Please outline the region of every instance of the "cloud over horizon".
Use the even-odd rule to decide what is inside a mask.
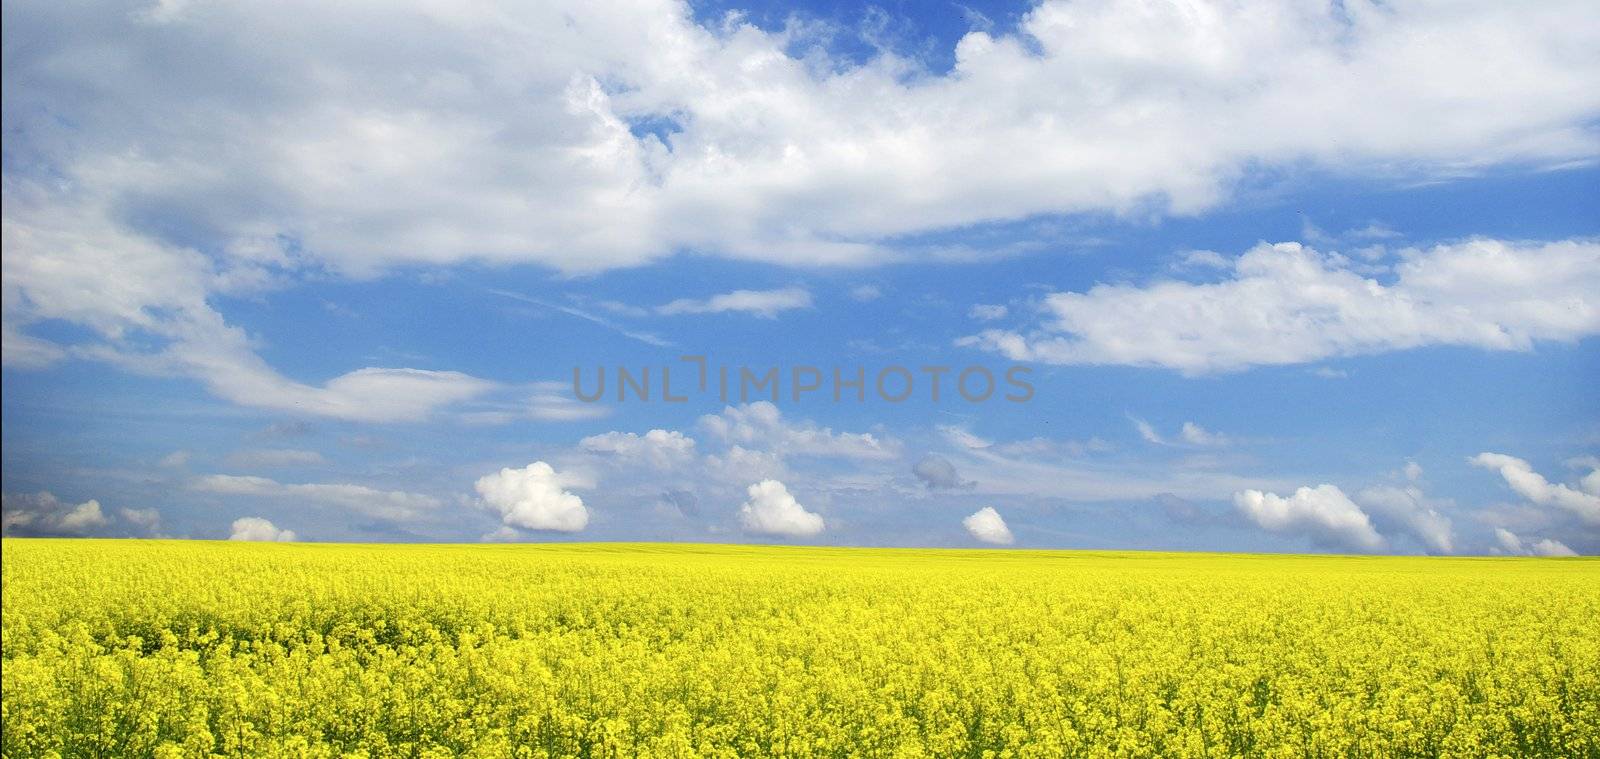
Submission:
[[[475,489],[484,502],[499,515],[505,527],[541,531],[580,532],[589,524],[589,513],[580,497],[564,489],[571,482],[544,461],[534,461],[522,469],[504,468],[497,473],[486,475],[477,480]]]
[[[747,492],[749,497],[739,510],[739,520],[744,529],[752,534],[791,537],[810,537],[821,533],[825,528],[824,518],[810,511],[800,504],[783,483],[776,480],[768,479],[748,486]]]
[[[1240,513],[1265,530],[1278,533],[1303,535],[1319,545],[1373,553],[1386,547],[1386,541],[1374,528],[1368,516],[1337,487],[1329,483],[1313,487],[1301,487],[1288,497],[1255,490],[1246,490],[1235,495],[1234,503]]]
[[[1014,536],[1000,514],[992,506],[985,506],[962,520],[963,526],[972,537],[981,542],[996,545],[1012,545],[1015,541]]]
[[[1022,518],[1031,545],[1435,553],[1600,551],[1600,478],[1592,385],[1600,314],[1600,8],[1580,0],[1514,6],[1496,2],[1030,0],[993,21],[945,4],[740,7],[660,0],[349,4],[19,0],[3,3],[5,157],[0,222],[7,534],[259,536],[320,540],[757,540],[772,535],[846,544],[972,545],[972,527]],[[1030,378],[1028,401],[972,403],[952,387],[968,365],[1001,372],[1009,361]],[[581,401],[576,379],[625,369],[652,392]],[[920,389],[901,402],[869,392],[880,368],[904,369]],[[697,378],[692,359],[732,371],[730,395]],[[826,388],[861,367],[862,401]],[[741,366],[778,379],[746,396]]]

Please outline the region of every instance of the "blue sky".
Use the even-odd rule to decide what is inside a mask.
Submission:
[[[613,3],[267,10],[224,3],[10,3],[5,7],[3,468],[6,534],[326,540],[693,540],[846,544],[1557,555],[1600,552],[1600,296],[1600,42],[1591,5],[1552,3],[1518,14],[1495,5],[1048,3],[1037,4],[681,4]],[[783,376],[777,403],[693,393],[682,403],[574,399],[572,371],[671,369],[676,387],[693,381],[685,355]],[[948,384],[963,367],[1027,371],[1029,401],[962,401]],[[790,396],[790,371],[805,366],[867,372],[867,401]],[[870,378],[889,366],[909,367],[917,383],[905,403],[874,397]],[[953,367],[935,402],[922,366]]]

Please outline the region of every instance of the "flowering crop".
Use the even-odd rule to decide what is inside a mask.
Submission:
[[[1600,756],[1600,562],[1585,560],[1293,557],[1025,551],[890,550],[673,545],[412,546],[5,540],[3,554],[3,756],[940,756]]]

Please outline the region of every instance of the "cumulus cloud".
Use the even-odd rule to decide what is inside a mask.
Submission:
[[[1514,555],[1554,557],[1567,557],[1578,556],[1577,552],[1560,542],[1552,539],[1538,539],[1528,543],[1521,537],[1507,529],[1497,527],[1494,531],[1497,545],[1501,551]]]
[[[105,525],[108,521],[101,511],[100,504],[95,500],[89,500],[59,514],[52,527],[66,533],[81,533]]]
[[[432,496],[402,491],[386,491],[360,485],[340,483],[318,483],[286,484],[266,477],[213,474],[194,478],[188,485],[191,490],[215,495],[290,498],[343,508],[369,517],[395,521],[415,521],[431,516],[440,506],[439,500]]]
[[[1042,2],[1021,15],[1013,32],[971,31],[955,45],[950,71],[937,72],[887,48],[861,62],[835,55],[802,24],[764,31],[736,16],[700,23],[689,4],[667,0],[367,6],[170,3],[156,10],[22,1],[3,5],[6,165],[3,209],[4,354],[8,367],[45,366],[70,356],[105,360],[133,370],[190,377],[238,405],[363,421],[409,421],[489,391],[488,382],[452,371],[367,367],[317,383],[288,378],[267,365],[210,304],[217,295],[260,291],[318,271],[359,276],[407,265],[528,262],[573,274],[643,264],[682,250],[786,264],[856,264],[939,255],[908,240],[918,233],[1055,214],[1196,212],[1222,203],[1251,171],[1303,166],[1407,178],[1453,176],[1499,165],[1562,166],[1600,156],[1596,87],[1595,32],[1584,0],[1436,5]],[[1309,348],[1287,339],[1201,351],[1168,333],[1143,350],[1114,340],[1126,301],[1102,290],[1090,306],[1110,324],[1056,300],[1060,331],[1086,330],[1079,338],[995,334],[993,345],[1053,362],[1156,363],[1204,371],[1429,340],[1514,345],[1575,332],[1559,293],[1517,285],[1503,312],[1476,301],[1458,325],[1364,338],[1356,328]],[[57,346],[28,330],[54,318],[92,330],[98,341]],[[681,308],[776,310],[745,295]],[[1239,324],[1213,316],[1202,344]],[[1267,305],[1271,315],[1296,316],[1294,306]]]
[[[259,264],[313,256],[340,270],[364,271],[398,262],[525,261],[577,272],[640,263],[686,248],[782,262],[846,262],[887,257],[884,241],[908,233],[1045,214],[1156,208],[1188,213],[1216,205],[1251,167],[1311,166],[1427,176],[1457,174],[1500,163],[1556,165],[1595,157],[1596,61],[1570,52],[1595,46],[1586,4],[1573,0],[1515,9],[1487,1],[1450,5],[1148,4],[1046,0],[1022,14],[1013,33],[970,32],[955,45],[952,70],[940,74],[888,49],[861,63],[834,57],[800,25],[765,31],[736,18],[700,23],[684,2],[646,1],[394,7],[391,12],[303,3],[291,7],[296,24],[248,3],[167,6],[160,15],[14,2],[4,10],[8,38],[26,39],[5,71],[7,131],[17,154],[134,211],[193,208],[205,248]],[[118,60],[117,66],[60,66],[61,60]],[[650,122],[671,124],[669,132],[629,129]],[[204,59],[203,74],[178,62]]]
[[[153,508],[140,509],[120,508],[116,511],[121,520],[148,534],[153,534],[159,529],[161,519],[159,511]]]
[[[1228,259],[1216,251],[1206,250],[1192,250],[1183,252],[1174,263],[1174,268],[1181,270],[1227,269],[1230,265]]]
[[[1404,531],[1417,539],[1430,553],[1445,554],[1453,553],[1455,549],[1452,520],[1441,512],[1441,508],[1448,506],[1450,502],[1431,499],[1417,486],[1398,487],[1389,485],[1378,485],[1360,491],[1355,498],[1370,515],[1379,529],[1386,533],[1396,530]]]
[[[514,542],[522,540],[524,536],[521,532],[516,529],[506,525],[502,525],[492,531],[479,537],[482,542]]]
[[[1529,350],[1541,341],[1573,341],[1600,331],[1600,241],[1580,240],[1530,243],[1479,239],[1401,253],[1401,261],[1381,279],[1365,276],[1351,259],[1294,243],[1262,244],[1235,260],[1230,278],[1214,284],[1160,281],[1145,285],[1097,285],[1082,293],[1054,293],[1043,301],[1044,321],[1028,333],[992,329],[960,340],[961,344],[997,351],[1011,358],[1055,364],[1105,364],[1167,367],[1190,375],[1239,370],[1253,366],[1312,362],[1332,357],[1380,353],[1432,345],[1455,345],[1491,350]]]
[[[228,539],[236,541],[287,542],[295,541],[297,537],[293,531],[276,527],[271,521],[258,517],[244,517],[234,521],[231,526],[231,532]]]
[[[505,525],[514,528],[578,533],[588,525],[589,513],[580,497],[564,489],[570,482],[544,461],[536,461],[521,469],[504,468],[497,473],[484,476],[476,482],[475,489],[486,504],[498,513]]]
[[[31,494],[0,494],[0,512],[3,516],[3,535],[20,537],[77,536],[148,536],[157,534],[161,523],[161,513],[154,508],[136,509],[123,507],[107,512],[97,500],[92,499],[75,504],[62,501],[49,491]]]
[[[583,438],[578,447],[589,452],[616,456],[628,459],[641,459],[655,468],[664,469],[687,462],[693,458],[695,450],[695,441],[679,432],[653,428],[642,436],[635,433],[614,431]]]
[[[812,295],[803,288],[792,287],[765,291],[737,290],[703,299],[678,299],[657,308],[657,312],[666,315],[736,312],[748,313],[763,318],[775,318],[780,311],[812,307]]]
[[[1014,537],[1003,519],[993,507],[985,506],[962,520],[962,524],[970,535],[981,542],[999,545],[1009,545],[1014,543]]]
[[[743,484],[754,480],[777,479],[789,476],[789,469],[779,454],[769,451],[754,450],[735,444],[720,454],[708,454],[704,460],[705,470],[709,478],[718,482],[729,484]]]
[[[768,479],[751,485],[747,489],[748,499],[741,507],[739,514],[740,523],[745,530],[755,534],[800,537],[814,536],[824,531],[825,523],[821,516],[805,509],[780,481]]]
[[[1600,524],[1600,494],[1574,489],[1562,484],[1549,482],[1545,477],[1534,471],[1529,462],[1505,454],[1485,452],[1469,459],[1470,463],[1480,467],[1497,471],[1513,491],[1530,501],[1541,506],[1554,506],[1575,515],[1585,523],[1593,525]],[[1594,478],[1592,473],[1585,480],[1585,485],[1593,485],[1587,480]]]
[[[1373,526],[1369,517],[1335,485],[1323,484],[1316,487],[1301,487],[1288,497],[1255,490],[1247,490],[1235,494],[1234,503],[1239,512],[1260,527],[1272,533],[1303,536],[1322,546],[1367,552],[1381,550],[1387,544]]]
[[[929,489],[951,489],[970,488],[975,486],[974,482],[962,480],[951,460],[936,454],[929,454],[914,464],[912,470],[914,475]]]
[[[76,504],[65,503],[51,493],[43,491],[35,494],[0,494],[0,523],[6,536],[77,536],[91,534],[108,525],[109,520],[102,511],[100,503],[92,499]]]
[[[703,416],[699,421],[700,426],[718,439],[733,444],[785,454],[863,459],[890,459],[898,455],[899,442],[869,433],[834,432],[831,428],[817,426],[810,422],[792,423],[784,419],[777,406],[765,400],[740,406],[727,406],[720,414]]]

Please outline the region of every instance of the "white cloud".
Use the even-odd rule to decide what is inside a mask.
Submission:
[[[1143,440],[1156,445],[1182,445],[1200,447],[1217,447],[1229,445],[1231,441],[1227,436],[1210,431],[1191,421],[1184,422],[1178,432],[1176,440],[1170,439],[1163,435],[1150,423],[1140,418],[1129,416],[1130,420]]]
[[[614,431],[583,438],[579,447],[588,452],[613,455],[629,459],[642,459],[654,468],[665,469],[687,462],[695,456],[695,441],[679,432],[653,428],[642,436],[635,433]]]
[[[516,529],[506,525],[502,525],[494,530],[481,536],[482,542],[513,542],[520,541],[523,537],[522,533]]]
[[[184,450],[178,450],[170,453],[161,458],[158,463],[160,467],[169,468],[181,468],[187,465],[192,455],[190,451]]]
[[[914,464],[912,472],[928,489],[949,489],[972,488],[976,483],[963,480],[950,460],[936,454],[929,454]]]
[[[524,403],[476,403],[471,411],[463,411],[456,417],[467,424],[502,425],[530,419],[551,422],[568,422],[590,420],[610,416],[616,409],[600,400],[589,402],[576,399],[573,384],[557,381],[539,381],[530,385],[532,393]]]
[[[970,450],[979,450],[987,448],[993,445],[993,441],[980,437],[964,427],[951,425],[940,425],[936,427],[941,435],[958,447]]]
[[[1282,534],[1303,535],[1319,545],[1368,552],[1383,549],[1385,541],[1374,528],[1368,516],[1337,487],[1328,483],[1314,487],[1301,487],[1287,498],[1268,492],[1248,490],[1234,494],[1234,503],[1239,512],[1267,531]]]
[[[1354,271],[1352,260],[1292,243],[1258,246],[1235,260],[1231,279],[1207,285],[1165,280],[1145,286],[1100,284],[1083,293],[1055,293],[1044,299],[1045,321],[1028,334],[992,329],[957,342],[1000,352],[1011,358],[1057,364],[1110,364],[1167,367],[1191,374],[1238,370],[1252,366],[1313,362],[1332,357],[1379,353],[1431,345],[1455,345],[1491,350],[1529,350],[1541,341],[1573,341],[1600,331],[1600,242],[1585,240],[1530,243],[1478,239],[1403,253],[1387,284]]]
[[[1147,442],[1158,445],[1165,445],[1166,441],[1163,436],[1158,433],[1152,425],[1142,419],[1130,417],[1141,438]]]
[[[1174,267],[1181,270],[1204,269],[1214,269],[1225,270],[1231,267],[1229,260],[1216,251],[1208,250],[1193,250],[1182,253]]]
[[[1590,471],[1580,479],[1578,484],[1580,490],[1591,495],[1600,496],[1600,458],[1592,455],[1585,455],[1572,458],[1564,462],[1567,467],[1580,470],[1585,469]]]
[[[749,313],[762,318],[773,318],[781,311],[812,307],[812,295],[804,288],[792,287],[765,291],[737,290],[703,299],[678,299],[657,308],[657,312],[666,315],[735,312]]]
[[[1591,7],[1577,0],[1514,8],[1484,1],[1448,5],[1042,2],[1021,15],[1015,33],[970,32],[955,45],[953,69],[941,74],[888,50],[861,64],[827,56],[825,43],[805,24],[764,32],[735,17],[698,25],[688,4],[666,0],[366,8],[296,3],[285,25],[278,11],[245,3],[183,7],[162,15],[10,4],[4,25],[36,42],[18,50],[5,71],[7,132],[21,156],[134,211],[189,208],[209,248],[261,265],[312,256],[340,270],[366,271],[397,262],[525,261],[576,272],[638,264],[683,248],[793,263],[883,258],[884,240],[915,232],[1054,213],[1154,209],[1190,212],[1217,205],[1252,167],[1309,167],[1421,177],[1458,175],[1496,164],[1556,165],[1595,158],[1596,62],[1573,51],[1595,47]],[[673,134],[633,134],[630,123],[670,121]],[[118,65],[65,66],[60,61],[108,61]],[[204,73],[179,64],[204,58]]]
[[[898,455],[899,441],[867,433],[835,432],[830,428],[818,426],[811,422],[791,423],[784,420],[778,407],[766,400],[738,406],[728,406],[719,414],[702,416],[699,421],[701,427],[717,438],[728,443],[773,451],[781,455],[802,455],[836,457],[856,459],[890,459]]]
[[[734,16],[700,25],[688,4],[666,0],[352,6],[321,3],[165,5],[160,13],[114,12],[92,5],[5,3],[9,57],[3,72],[8,160],[3,205],[4,356],[8,366],[42,366],[72,355],[196,379],[218,396],[241,405],[362,421],[408,421],[488,391],[488,382],[454,372],[367,367],[316,385],[280,375],[209,304],[215,296],[279,286],[312,271],[362,276],[404,265],[529,262],[573,274],[646,263],[682,250],[795,265],[867,263],[940,254],[903,240],[920,232],[1078,212],[1191,213],[1222,203],[1253,170],[1305,167],[1405,179],[1451,177],[1498,165],[1551,166],[1595,161],[1600,61],[1572,52],[1597,46],[1586,0],[1435,5],[1042,2],[1020,16],[1015,33],[970,32],[956,44],[952,70],[938,73],[887,49],[860,64],[832,56],[807,24],[763,31]],[[1484,296],[1450,329],[1363,338],[1357,329],[1308,349],[1287,339],[1201,351],[1170,335],[1147,348],[1117,348],[1113,322],[1065,344],[997,334],[995,344],[1050,361],[1159,364],[1200,371],[1293,360],[1308,352],[1362,352],[1419,340],[1518,345],[1587,332],[1568,297],[1537,306],[1553,292],[1521,283],[1493,293],[1528,292],[1497,311]],[[32,323],[58,318],[98,332],[101,344],[60,346],[26,333]],[[1479,275],[1450,283],[1449,295],[1503,278]],[[669,135],[629,128],[640,122],[670,122]],[[1115,293],[1101,292],[1093,306],[1116,308]],[[1239,325],[1213,314],[1214,332]]]
[[[1534,555],[1548,557],[1574,557],[1579,555],[1576,551],[1559,541],[1551,539],[1539,539],[1529,546],[1530,552]]]
[[[1515,555],[1525,555],[1551,557],[1569,557],[1578,556],[1577,552],[1560,542],[1552,539],[1538,539],[1531,543],[1525,542],[1521,537],[1507,529],[1497,527],[1494,531],[1497,543],[1503,552]]]
[[[1415,482],[1421,478],[1423,471],[1420,465],[1414,461],[1408,460],[1402,470],[1404,475],[1408,481]]]
[[[789,476],[789,471],[781,456],[773,452],[753,450],[736,444],[730,446],[722,455],[710,454],[705,457],[704,463],[708,476],[714,480],[725,483],[747,483],[754,480],[779,479]]]
[[[99,535],[122,536],[145,536],[155,534],[160,527],[161,513],[153,508],[137,509],[119,508],[110,514],[94,499],[75,504],[64,502],[48,491],[31,494],[5,494],[0,497],[0,511],[3,515],[3,534],[10,536],[82,536]]]
[[[258,517],[243,517],[232,522],[229,540],[240,541],[283,542],[295,541],[298,536],[291,530],[277,528],[271,521]]]
[[[1197,446],[1222,446],[1229,444],[1229,439],[1224,435],[1209,431],[1192,422],[1185,422],[1182,426],[1180,432],[1181,439],[1186,443]]]
[[[55,526],[63,532],[79,534],[105,525],[108,521],[101,510],[100,504],[95,500],[90,500],[74,507],[60,515]]]
[[[536,461],[521,469],[504,468],[497,473],[484,476],[476,482],[475,489],[485,502],[498,513],[505,525],[514,528],[578,533],[588,525],[589,514],[580,497],[562,488],[571,483],[544,461]]]
[[[59,319],[89,327],[99,340],[71,346],[71,356],[108,362],[139,374],[192,377],[218,397],[245,406],[360,421],[382,422],[420,420],[437,408],[475,397],[495,387],[492,383],[457,372],[401,368],[363,368],[340,375],[320,385],[305,384],[279,374],[255,353],[252,339],[237,327],[229,326],[207,301],[213,293],[227,291],[225,266],[190,249],[153,240],[117,226],[102,201],[82,208],[57,204],[26,183],[7,182],[0,238],[8,255],[1,259],[6,306],[3,319],[13,332],[36,320]]]
[[[534,419],[544,421],[574,421],[600,418],[609,415],[612,411],[611,407],[598,403],[581,402],[571,394],[572,387],[562,382],[536,382],[534,393],[529,400],[529,416]]]
[[[823,518],[817,514],[806,510],[788,491],[784,484],[776,480],[767,479],[751,485],[747,489],[749,499],[742,506],[739,513],[740,523],[746,531],[757,534],[799,537],[813,536],[823,531],[825,526]]]
[[[489,293],[565,314],[597,325],[633,340],[657,347],[671,347],[674,343],[652,333],[630,329],[598,315],[576,307],[546,301],[517,292],[490,288]],[[624,304],[612,302],[600,305],[610,311],[634,315],[634,311],[640,311]]]
[[[64,503],[51,493],[43,491],[35,494],[0,494],[0,525],[5,535],[32,536],[73,536],[90,534],[106,526],[109,522],[98,501],[92,499],[76,504]]]
[[[53,343],[23,334],[16,325],[6,322],[0,325],[0,361],[4,366],[22,369],[41,369],[52,365],[66,357],[67,353],[63,348]]]
[[[963,525],[970,535],[981,542],[1000,545],[1009,545],[1014,543],[1014,537],[1003,519],[993,507],[985,506],[962,520]]]
[[[1428,498],[1418,486],[1410,485],[1402,488],[1388,485],[1378,485],[1360,491],[1355,498],[1366,510],[1385,533],[1393,529],[1404,530],[1419,540],[1430,553],[1445,554],[1453,553],[1455,549],[1452,521],[1439,510],[1449,503]]]
[[[159,511],[153,508],[140,509],[120,508],[117,512],[121,520],[147,533],[153,533],[159,528],[161,519]]]
[[[194,478],[188,485],[191,490],[225,496],[247,496],[297,499],[343,508],[370,517],[395,521],[415,521],[429,516],[441,506],[439,500],[431,496],[401,491],[386,491],[360,485],[336,483],[285,484],[265,477],[212,474]]]
[[[367,422],[417,421],[426,418],[438,407],[451,405],[484,394],[493,384],[458,372],[411,369],[364,368],[335,377],[321,386],[306,385],[283,378],[250,352],[202,343],[181,343],[168,350],[179,371],[200,378],[216,396],[242,405]],[[121,355],[123,362],[139,360],[135,356]]]
[[[1009,314],[1009,309],[1004,305],[998,305],[978,304],[973,306],[969,309],[968,316],[973,319],[981,321],[992,321],[1005,318]]]
[[[1600,524],[1600,495],[1570,488],[1566,485],[1550,482],[1533,470],[1528,462],[1505,454],[1485,452],[1469,459],[1470,463],[1480,467],[1498,471],[1513,491],[1532,502],[1542,506],[1555,506],[1576,515],[1586,524]]]

